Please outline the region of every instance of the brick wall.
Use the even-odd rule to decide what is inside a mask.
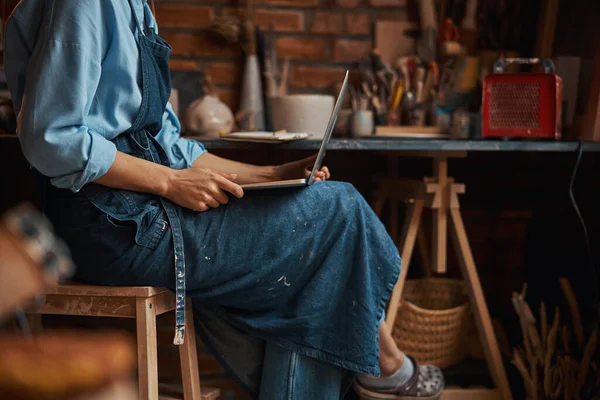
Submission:
[[[407,19],[415,16],[407,11],[415,9],[404,0],[257,0],[256,22],[260,29],[267,31],[271,26],[279,57],[290,57],[291,66],[289,83],[291,92],[331,92],[332,85],[339,82],[344,70],[371,50],[371,25],[375,19]],[[202,77],[196,72],[204,68],[212,75],[221,98],[234,109],[238,107],[241,72],[244,59],[241,51],[237,46],[221,47],[210,40],[207,30],[213,17],[235,12],[235,0],[161,0],[155,7],[161,33],[173,48],[171,67],[173,71],[175,86],[186,91],[182,103],[183,107],[193,96],[187,86]]]

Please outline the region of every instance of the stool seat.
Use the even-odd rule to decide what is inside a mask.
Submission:
[[[98,296],[131,297],[149,297],[164,293],[172,293],[171,291],[165,288],[146,286],[131,286],[127,287],[115,286],[102,286],[79,284],[72,284],[71,283],[48,287],[44,290],[46,295],[52,294],[55,295],[75,295],[79,296],[84,295]]]
[[[43,314],[122,318],[132,318],[136,319],[138,365],[138,392],[140,400],[158,400],[165,397],[159,397],[158,382],[158,368],[156,316],[174,310],[176,301],[175,294],[166,288],[143,286],[101,286],[82,284],[67,283],[46,288],[43,294],[44,301],[26,310],[31,320],[33,315],[38,318],[32,322],[32,326],[41,326],[39,316]],[[220,390],[212,388],[201,388],[199,375],[195,333],[190,301],[186,305],[186,332],[184,344],[179,347],[184,400],[213,400],[219,398]]]

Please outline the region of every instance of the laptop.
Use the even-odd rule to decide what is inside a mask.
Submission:
[[[310,175],[308,179],[304,178],[298,179],[264,182],[241,185],[244,190],[266,189],[291,187],[308,186],[314,183],[315,179],[315,174],[320,170],[324,156],[325,156],[326,148],[331,136],[347,90],[349,72],[347,71],[331,116],[321,143],[319,151]]]

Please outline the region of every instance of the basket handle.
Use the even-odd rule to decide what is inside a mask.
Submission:
[[[510,64],[527,64],[532,65],[537,64],[541,64],[544,68],[545,73],[551,74],[555,73],[555,68],[554,64],[550,59],[530,58],[505,58],[497,61],[494,65],[494,73],[500,74],[504,72],[505,67]]]

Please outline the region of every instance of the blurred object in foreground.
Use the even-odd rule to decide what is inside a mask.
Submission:
[[[64,243],[53,233],[51,225],[41,213],[31,206],[27,205],[22,205],[8,211],[0,220],[0,319],[4,314],[11,313],[24,302],[34,298],[41,291],[45,285],[55,284],[60,280],[70,277],[74,270],[69,251]]]
[[[0,398],[5,399],[36,400],[132,400],[137,398],[135,387],[130,384],[130,376],[134,373],[136,355],[132,341],[121,333],[99,332],[56,331],[28,340],[13,335],[0,337]]]

